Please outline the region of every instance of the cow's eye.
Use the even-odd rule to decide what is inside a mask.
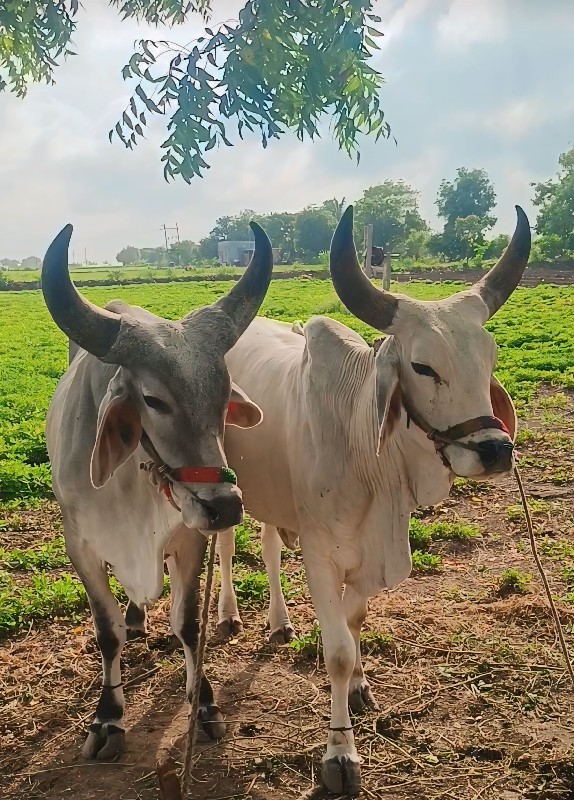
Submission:
[[[169,413],[170,409],[168,405],[163,401],[156,397],[148,395],[143,395],[144,401],[148,407],[160,413]]]
[[[414,362],[412,362],[411,365],[414,371],[418,374],[424,376],[431,377],[437,382],[441,380],[438,374],[429,366],[425,364]]]

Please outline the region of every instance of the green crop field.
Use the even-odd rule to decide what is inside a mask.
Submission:
[[[66,368],[67,350],[65,339],[48,316],[40,291],[0,294],[0,409],[0,451],[3,455],[0,465],[0,501],[44,497],[50,494],[50,480],[43,433],[45,412],[58,379]],[[488,325],[499,345],[498,376],[507,387],[519,408],[530,398],[540,382],[545,381],[568,387],[574,387],[574,322],[570,311],[574,302],[574,288],[539,287],[519,290]],[[343,321],[371,341],[377,333],[344,311],[328,281],[292,279],[272,283],[262,310],[263,315],[285,321],[304,320],[315,314],[324,314]],[[230,284],[223,282],[198,282],[193,284],[144,285],[133,287],[104,287],[86,291],[86,296],[101,305],[117,296],[169,318],[177,318],[193,308],[211,302],[228,290]],[[456,285],[402,284],[400,290],[420,299],[433,299],[446,296],[456,290]]]

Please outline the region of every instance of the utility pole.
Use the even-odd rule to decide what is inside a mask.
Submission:
[[[371,266],[372,252],[373,230],[373,225],[371,224],[364,227],[365,254],[364,269],[365,274],[369,277],[373,277],[372,264]]]
[[[170,227],[165,224],[161,226],[160,230],[162,230],[165,238],[165,254],[169,262],[169,245],[167,239],[167,231],[175,231],[177,236],[177,243],[180,244],[179,237],[179,226],[176,221],[176,224]]]
[[[85,261],[85,265],[87,269],[88,264],[87,257],[87,250],[88,249],[84,248]]]
[[[177,243],[180,244],[179,228],[177,222],[174,226],[169,227],[164,224],[160,229],[164,231],[165,243],[166,258],[169,259],[168,231],[176,231],[177,239]]]
[[[169,249],[168,242],[168,236],[167,231],[176,231],[177,241],[179,245],[180,241],[179,228],[177,222],[175,225],[170,227],[165,225],[165,224],[159,229],[164,231],[166,253]]]

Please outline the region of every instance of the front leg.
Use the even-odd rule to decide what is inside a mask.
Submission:
[[[103,677],[101,692],[92,724],[82,750],[84,757],[108,761],[116,759],[125,749],[125,732],[123,720],[125,705],[122,683],[120,661],[121,652],[126,641],[126,624],[120,608],[111,591],[105,566],[92,552],[85,540],[80,546],[76,546],[77,536],[71,534],[65,520],[64,528],[68,536],[66,545],[69,557],[86,590],[91,608],[97,643],[101,653]]]
[[[242,621],[239,613],[237,599],[232,580],[232,566],[235,553],[235,534],[233,528],[218,532],[216,548],[220,563],[221,583],[218,604],[218,630],[224,637],[232,637],[241,633],[243,629]]]
[[[331,559],[320,555],[315,548],[306,554],[302,536],[302,545],[307,579],[312,599],[321,628],[325,662],[331,683],[331,715],[326,752],[322,760],[322,779],[328,790],[336,794],[357,795],[360,791],[360,768],[348,706],[349,685],[356,659],[355,642],[347,624],[342,598],[342,576],[338,574]]]
[[[203,569],[207,540],[200,532],[182,526],[172,538],[166,556],[171,585],[171,611],[170,618],[172,629],[183,645],[186,664],[186,692],[191,704],[195,678],[195,664],[199,630],[200,575]],[[206,676],[201,674],[198,720],[204,732],[209,738],[217,740],[223,737],[226,729],[222,714],[214,699],[214,694],[210,683]]]
[[[354,640],[356,652],[353,672],[350,683],[348,700],[351,711],[356,714],[362,712],[366,707],[373,710],[377,710],[378,706],[365,675],[362,663],[360,637],[361,629],[367,614],[368,606],[368,597],[360,594],[350,585],[346,585],[343,598],[343,602],[347,624]]]
[[[264,523],[261,531],[262,555],[268,576],[270,591],[270,601],[268,617],[269,629],[269,641],[273,643],[284,644],[292,641],[295,637],[295,632],[289,616],[281,584],[281,554],[282,542],[276,527]]]

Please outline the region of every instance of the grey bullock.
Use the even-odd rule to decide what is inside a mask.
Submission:
[[[193,688],[199,582],[206,545],[205,532],[221,530],[242,521],[242,496],[227,465],[222,443],[225,424],[246,428],[259,424],[262,412],[231,381],[223,358],[254,318],[266,293],[272,273],[272,248],[263,230],[254,224],[255,252],[248,268],[229,293],[213,304],[194,311],[178,321],[170,321],[115,299],[102,310],[78,294],[69,276],[67,255],[72,226],[65,227],[48,249],[42,270],[42,289],[51,316],[71,341],[69,368],[59,382],[49,408],[46,431],[55,495],[62,509],[66,549],[88,595],[103,666],[103,684],[95,716],[82,752],[88,757],[113,758],[124,748],[124,699],[119,659],[128,633],[145,632],[145,608],[159,597],[163,588],[163,566],[166,559],[171,582],[171,627],[183,644],[187,670],[187,697]],[[221,737],[226,729],[207,678],[202,678],[199,719],[210,738]],[[108,569],[120,580],[130,601],[124,617],[109,587]]]
[[[473,287],[440,301],[424,302],[378,290],[361,271],[354,245],[352,207],[343,214],[331,244],[330,267],[336,292],[351,314],[389,336],[375,349],[345,325],[327,318],[314,317],[303,327],[257,318],[225,358],[232,376],[264,412],[262,424],[250,432],[230,428],[224,443],[228,461],[236,471],[247,510],[263,524],[263,555],[270,578],[271,599],[269,618],[272,639],[290,639],[292,631],[279,580],[281,539],[289,546],[300,540],[309,589],[321,627],[326,664],[332,687],[331,718],[322,769],[323,781],[332,792],[354,794],[360,791],[360,768],[349,711],[376,705],[361,664],[360,633],[370,596],[396,587],[410,575],[409,518],[415,507],[432,505],[447,497],[455,475],[479,479],[506,473],[512,469],[516,416],[510,397],[493,375],[497,346],[483,325],[504,303],[520,281],[530,252],[530,228],[524,212],[517,206],[518,222],[512,241],[498,263]],[[220,624],[237,629],[241,621],[229,576],[233,549],[232,532],[218,534],[223,581],[220,603]]]

